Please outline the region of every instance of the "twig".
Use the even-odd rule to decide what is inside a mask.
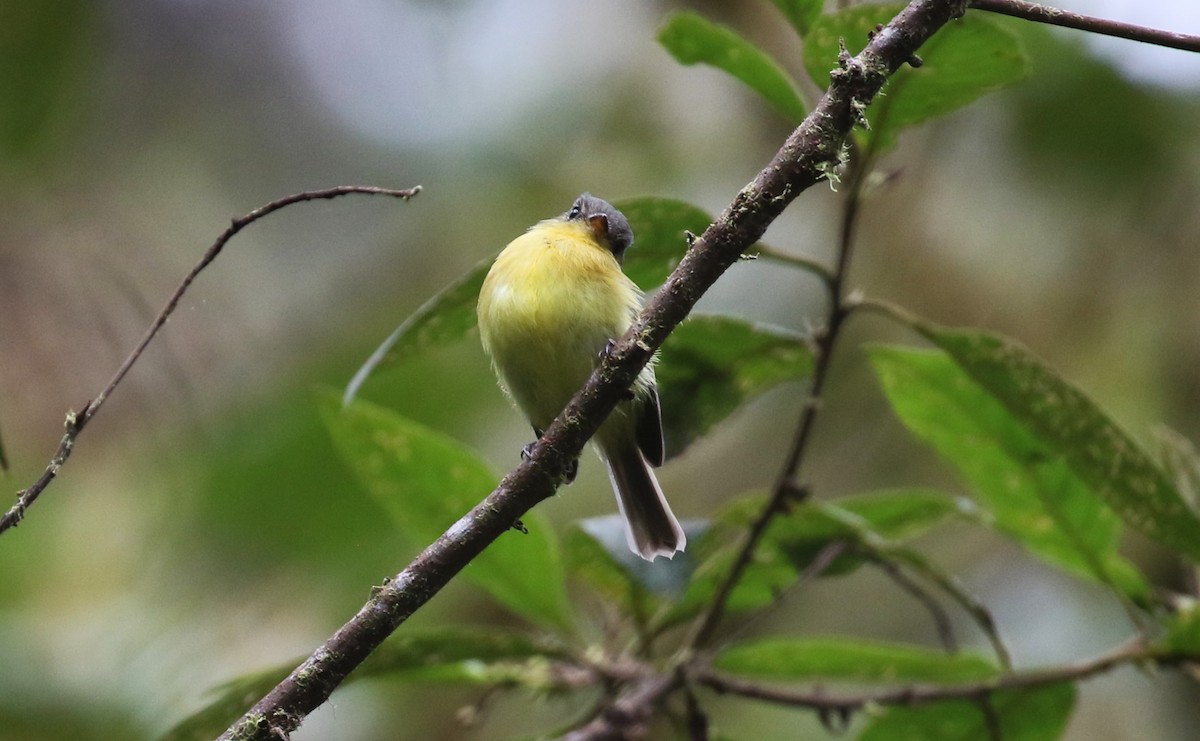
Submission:
[[[934,622],[939,639],[946,651],[950,653],[957,652],[958,646],[948,614],[941,604],[919,584],[912,580],[900,569],[898,565],[884,558],[875,558],[874,561],[898,587],[913,597],[923,605],[929,613]]]
[[[809,394],[803,406],[792,444],[766,504],[751,525],[744,542],[728,573],[720,584],[709,607],[700,619],[689,641],[691,648],[699,648],[710,640],[721,620],[728,600],[749,564],[771,521],[793,503],[806,499],[809,491],[797,481],[800,464],[807,449],[821,405],[821,401],[834,349],[842,326],[852,310],[844,301],[844,286],[854,243],[863,183],[871,161],[869,152],[862,161],[852,162],[850,184],[842,216],[839,244],[834,269],[815,271],[823,280],[827,288],[829,307],[827,325],[814,336],[815,363]]]
[[[661,703],[668,695],[682,684],[682,677],[679,673],[649,677],[636,684],[617,700],[606,708],[589,723],[563,736],[564,741],[602,741],[634,737],[631,732],[645,726],[651,718],[651,711]]]
[[[807,272],[819,278],[826,286],[833,282],[832,272],[827,266],[816,260],[804,256],[791,254],[768,246],[760,244],[757,249],[760,256]]]
[[[123,362],[105,388],[78,413],[71,411],[67,413],[65,425],[66,430],[50,462],[42,474],[33,485],[19,492],[17,503],[0,518],[0,534],[19,524],[26,511],[54,479],[71,454],[77,437],[120,383],[174,311],[185,292],[196,278],[218,255],[230,239],[247,226],[276,211],[296,203],[333,198],[350,194],[384,195],[408,200],[420,192],[420,186],[403,190],[364,186],[350,185],[293,194],[268,203],[240,217],[233,219],[230,225],[208,249],[175,290],[136,347]]]
[[[981,682],[946,686],[910,686],[853,694],[831,695],[821,688],[797,690],[761,685],[753,682],[708,671],[696,677],[695,681],[716,691],[788,706],[809,708],[819,711],[855,712],[869,706],[911,706],[946,700],[977,700],[988,697],[998,691],[1042,686],[1063,682],[1083,680],[1109,671],[1119,666],[1147,662],[1170,664],[1193,660],[1198,657],[1163,653],[1159,650],[1147,648],[1139,639],[1095,659],[1061,667],[1012,673]]]
[[[1167,31],[1116,21],[1089,16],[1020,0],[973,0],[970,4],[972,8],[1032,21],[1171,48],[1200,53],[1200,36]]]
[[[1000,665],[1004,670],[1012,670],[1011,657],[1006,645],[1001,637],[991,614],[985,606],[966,592],[960,584],[951,576],[940,571],[919,554],[904,548],[890,547],[873,551],[881,561],[901,561],[925,578],[929,580],[959,605],[971,617],[990,643]]]

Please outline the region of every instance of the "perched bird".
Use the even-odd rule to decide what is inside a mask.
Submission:
[[[620,269],[624,254],[634,240],[627,218],[610,204],[585,192],[563,215],[540,222],[508,244],[496,259],[482,286],[476,311],[484,349],[491,358],[501,384],[529,420],[538,438],[587,380],[611,342],[625,334],[641,308],[642,292]],[[685,547],[686,539],[650,468],[663,463],[664,448],[659,400],[653,368],[647,364],[634,383],[630,399],[620,402],[592,439],[607,468],[625,524],[630,550],[649,561],[661,555],[670,558]]]

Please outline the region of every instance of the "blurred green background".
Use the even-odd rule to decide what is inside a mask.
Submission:
[[[203,704],[208,689],[242,674],[307,654],[414,554],[336,459],[315,411],[314,389],[343,386],[379,341],[431,294],[539,219],[562,212],[583,189],[609,199],[662,194],[718,212],[773,154],[789,128],[754,96],[711,68],[681,68],[655,43],[654,30],[671,7],[691,7],[734,27],[803,75],[797,43],[770,3],[353,0],[345,3],[148,0],[114,3],[43,0],[0,7],[0,432],[13,470],[2,482],[10,493],[33,482],[57,443],[65,410],[81,408],[106,382],[181,277],[232,217],[286,193],[346,183],[426,187],[412,203],[355,197],[294,207],[249,228],[201,278],[157,341],[87,431],[68,467],[19,528],[0,541],[0,739],[151,738]],[[1015,335],[1083,387],[1142,440],[1161,422],[1200,440],[1200,58],[1012,23],[1035,61],[1029,81],[905,136],[881,168],[898,176],[867,205],[850,283],[945,323],[981,326]],[[1120,642],[1130,629],[1121,607],[1097,588],[1070,581],[1001,540],[966,528],[940,532],[923,545],[992,608],[1022,667],[1088,656]],[[855,322],[839,355],[806,476],[822,498],[907,483],[962,488],[888,413],[858,343],[912,338],[874,318]],[[475,341],[396,366],[370,381],[363,393],[481,449],[500,473],[513,466],[529,432],[499,392]],[[479,731],[464,730],[454,715],[478,693],[366,683],[338,694],[297,732],[296,739],[495,738],[532,731],[561,712],[554,702],[518,694],[489,704]],[[770,483],[789,440],[805,389],[794,383],[756,401],[661,472],[662,483],[681,517],[702,518],[731,496]],[[802,586],[753,631],[835,632],[933,642],[934,628],[920,606],[877,572]],[[1123,670],[1086,684],[1068,739],[1193,739],[1200,715],[1195,684]],[[824,305],[817,281],[751,262],[734,267],[700,307],[805,330]],[[771,245],[822,259],[831,255],[840,199],[823,186],[806,193],[767,233]],[[731,739],[826,737],[811,715],[715,700],[713,716]],[[604,474],[586,457],[579,481],[541,508],[560,524],[614,509]],[[1147,7],[1078,0],[1072,8],[1200,33],[1200,11],[1184,0]],[[510,619],[470,588],[455,584],[412,620],[413,625]],[[1168,584],[1180,576],[1159,550],[1131,536],[1126,552]],[[982,642],[965,620],[961,635]]]

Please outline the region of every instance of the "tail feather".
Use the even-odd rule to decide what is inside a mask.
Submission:
[[[645,458],[634,443],[603,451],[612,484],[616,493],[619,509],[626,523],[626,534],[630,549],[643,558],[651,561],[660,556],[671,558],[686,547],[686,538],[678,521],[672,512]]]

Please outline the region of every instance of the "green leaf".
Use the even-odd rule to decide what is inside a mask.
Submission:
[[[568,571],[583,580],[603,598],[619,607],[622,613],[627,615],[641,613],[655,598],[616,560],[610,550],[580,525],[570,528],[564,538],[564,553]]]
[[[778,638],[762,639],[733,644],[719,653],[713,665],[720,670],[741,675],[774,680],[841,680],[876,683],[920,682],[941,684],[978,681],[998,676],[997,666],[981,656],[966,653],[950,654],[912,645],[876,642],[863,639],[830,637],[798,639]]]
[[[498,479],[473,451],[454,440],[381,407],[360,401],[338,411],[336,403],[328,397],[322,407],[323,416],[340,456],[390,516],[397,527],[413,544],[422,546],[436,539],[494,488]],[[569,628],[571,620],[559,548],[552,526],[539,514],[531,511],[522,518],[529,533],[510,532],[498,539],[464,569],[463,576],[485,590],[511,610],[539,624],[561,629]]]
[[[782,13],[799,36],[805,37],[823,10],[824,0],[771,0],[777,9]]]
[[[662,283],[680,262],[687,250],[686,231],[699,235],[712,223],[712,217],[704,210],[680,200],[656,197],[637,197],[615,201],[613,205],[626,216],[635,235],[635,242],[626,254],[623,270],[636,283],[646,291]]]
[[[1120,530],[1119,522],[1053,448],[1037,437],[943,353],[892,347],[872,348],[871,360],[891,405],[906,426],[956,466],[994,516],[997,527],[1046,560],[1082,576],[1118,586],[1122,592],[1135,597],[1145,593],[1146,587],[1133,568],[1116,554]]]
[[[793,124],[798,124],[806,115],[806,107],[786,74],[767,54],[726,26],[714,23],[693,12],[680,11],[671,15],[658,33],[658,40],[677,61],[684,65],[703,63],[721,69],[754,90]]]
[[[954,700],[913,707],[893,707],[874,719],[859,737],[859,741],[973,741],[995,737],[980,701]],[[1054,741],[1062,736],[1074,705],[1076,693],[1073,684],[1062,683],[1039,687],[993,692],[988,697],[988,704],[998,728],[998,737],[1008,741]]]
[[[891,540],[900,541],[918,536],[939,524],[950,516],[968,510],[964,502],[936,491],[921,489],[894,489],[841,498],[832,502],[808,501],[775,518],[770,525],[760,548],[771,548],[783,553],[794,566],[805,569],[825,547],[838,540],[850,543],[864,543],[870,551],[892,547]],[[721,521],[744,529],[758,513],[763,503],[756,498],[744,500],[725,514]],[[825,575],[841,575],[857,569],[864,561],[864,554],[852,551],[838,556],[825,571]]]
[[[343,404],[349,404],[370,375],[375,371],[430,348],[444,345],[461,340],[476,326],[476,304],[483,281],[494,259],[494,255],[479,263],[466,274],[440,291],[404,320],[374,352],[356,373],[344,392]]]
[[[1181,498],[1193,512],[1200,508],[1200,455],[1191,441],[1181,434],[1169,428],[1163,426],[1155,430],[1155,439],[1158,449],[1158,456],[1164,471],[1173,483]]]
[[[656,370],[662,402],[663,421],[668,457],[675,456],[750,399],[781,383],[806,378],[811,374],[813,363],[808,343],[802,335],[787,330],[750,323],[730,317],[694,315],[677,327],[665,343]]]
[[[43,0],[42,2],[5,4],[3,18],[3,35],[0,44],[0,107],[0,153],[10,162],[52,151],[56,137],[78,112],[80,101],[88,99],[87,81],[96,68],[91,32],[97,16],[95,4],[82,0]]]
[[[923,322],[916,329],[954,358],[962,369],[1036,436],[1131,527],[1195,560],[1200,560],[1200,518],[1158,465],[1084,393],[1061,378],[1015,341],[983,332],[950,329]]]
[[[652,623],[654,631],[660,631],[698,616],[709,604],[732,567],[740,544],[740,538],[723,537],[719,530],[712,530],[696,543],[689,542],[689,551],[696,551],[699,563],[682,596],[656,616]],[[774,548],[759,548],[732,591],[726,603],[726,613],[731,614],[744,613],[763,608],[771,604],[798,579],[799,573],[784,555]]]
[[[1193,600],[1186,604],[1176,613],[1170,616],[1166,622],[1166,633],[1158,643],[1159,649],[1172,653],[1185,653],[1200,656],[1200,604]]]
[[[545,658],[557,656],[557,649],[524,636],[496,630],[455,627],[440,630],[412,631],[391,638],[381,646],[354,672],[345,679],[343,685],[369,678],[382,677],[413,681],[476,684],[519,683],[536,685]],[[288,663],[236,679],[216,689],[217,696],[210,703],[163,734],[158,741],[206,741],[217,736],[302,663],[303,659],[296,659]]]
[[[756,610],[772,604],[780,594],[795,583],[801,573],[823,549],[838,540],[855,542],[869,532],[871,537],[903,539],[915,537],[962,510],[963,505],[952,498],[929,490],[899,489],[842,498],[833,503],[805,502],[773,520],[752,560],[732,592],[726,610],[731,614]],[[703,611],[732,566],[746,528],[766,503],[764,495],[753,495],[734,502],[715,521],[703,539],[688,547],[700,561],[682,597],[655,620],[658,627],[670,626],[691,618]],[[840,575],[854,570],[865,561],[861,553],[842,553],[824,570],[824,575]]]
[[[661,603],[661,596],[682,594],[697,565],[690,551],[678,554],[673,558],[650,563],[636,556],[628,549],[623,518],[619,514],[584,519],[568,532],[566,543],[566,555],[569,570],[589,583],[606,598],[621,605],[626,614],[644,614]],[[690,541],[702,537],[707,528],[705,523],[688,522],[684,527]]]
[[[898,70],[866,112],[871,129],[865,134],[881,149],[890,146],[901,129],[941,116],[971,103],[983,95],[1019,81],[1028,74],[1028,59],[1017,37],[1002,25],[977,13],[971,13],[942,29],[918,51],[923,63],[918,69],[906,66]],[[823,86],[827,84],[829,71],[838,65],[839,40],[844,39],[849,52],[856,55],[867,43],[869,34],[879,24],[885,24],[903,9],[904,5],[861,5],[817,18],[805,39],[804,63],[813,80]]]
[[[409,681],[478,684],[516,683],[534,688],[546,680],[541,668],[546,659],[560,657],[564,653],[557,644],[536,640],[528,636],[489,628],[467,628],[462,626],[403,634],[386,642],[369,657],[355,673],[363,678],[384,677]]]

